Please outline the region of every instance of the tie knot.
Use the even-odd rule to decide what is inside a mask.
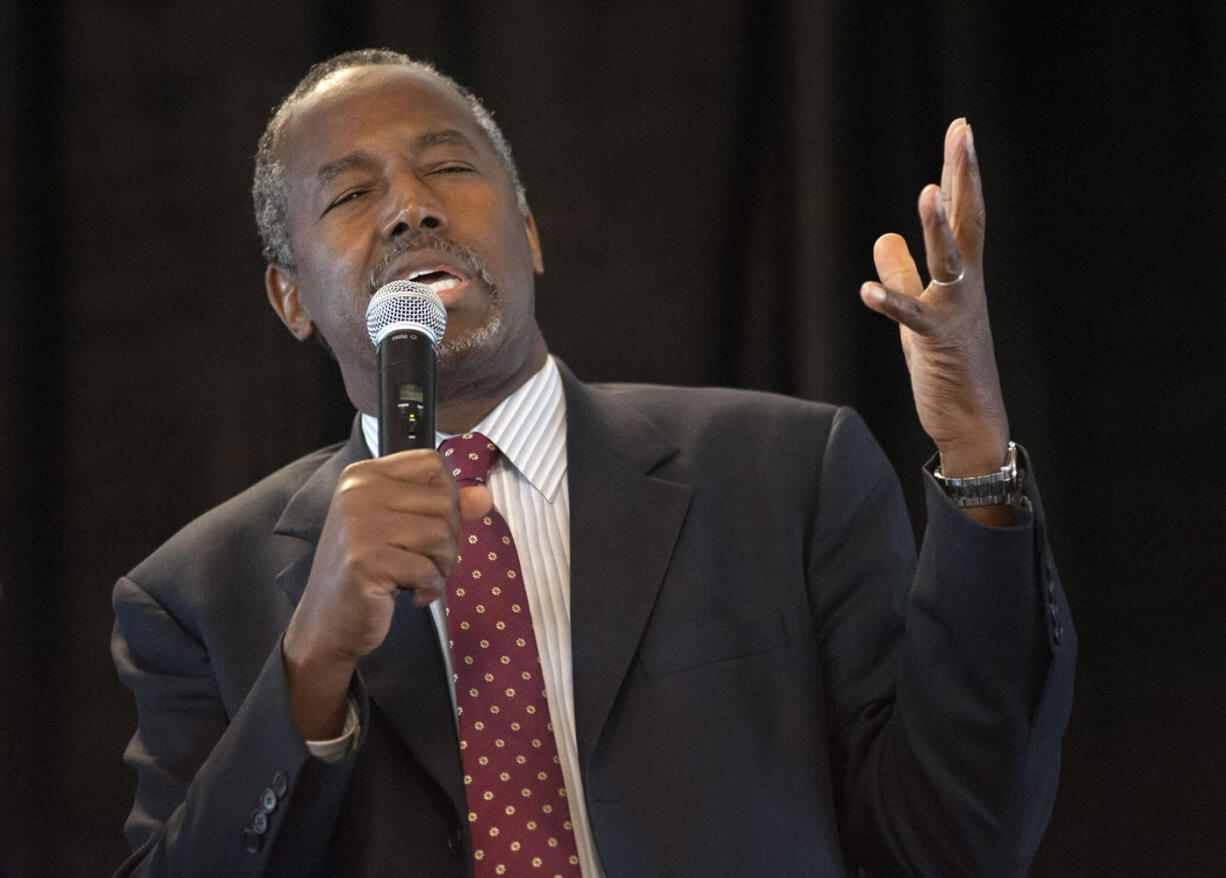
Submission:
[[[489,470],[499,454],[498,447],[485,436],[479,433],[466,433],[448,439],[440,445],[439,450],[443,457],[444,462],[450,469],[457,482],[463,484],[467,483],[484,484]]]

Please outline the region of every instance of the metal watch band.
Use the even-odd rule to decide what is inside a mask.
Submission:
[[[930,472],[946,494],[960,508],[1010,504],[1017,505],[1023,495],[1024,475],[1017,467],[1017,445],[1009,441],[1006,461],[999,471],[986,475],[961,478],[948,478],[942,475],[938,461]]]

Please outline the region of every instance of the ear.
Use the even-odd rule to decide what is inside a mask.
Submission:
[[[533,259],[533,264],[534,272],[539,275],[544,273],[543,261],[538,232],[532,212],[528,211],[524,215],[525,228],[529,244]]]
[[[287,269],[274,265],[268,265],[265,274],[265,284],[267,296],[274,311],[296,339],[303,341],[311,337],[316,327],[301,303],[295,275]]]

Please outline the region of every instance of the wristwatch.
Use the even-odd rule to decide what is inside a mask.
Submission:
[[[1024,487],[1025,473],[1017,467],[1017,444],[1009,441],[1006,461],[999,471],[986,475],[961,478],[953,478],[942,476],[938,457],[934,457],[930,471],[934,478],[946,494],[960,508],[1010,504],[1017,505],[1024,501]]]

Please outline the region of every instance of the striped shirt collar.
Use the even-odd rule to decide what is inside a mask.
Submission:
[[[554,500],[567,469],[566,452],[566,405],[559,371],[553,358],[549,355],[544,366],[482,419],[471,431],[483,434],[498,446],[504,458],[538,491],[550,502]],[[378,455],[378,420],[373,415],[361,414],[362,427],[366,443],[373,457]],[[449,438],[450,434],[436,433],[436,445]]]

